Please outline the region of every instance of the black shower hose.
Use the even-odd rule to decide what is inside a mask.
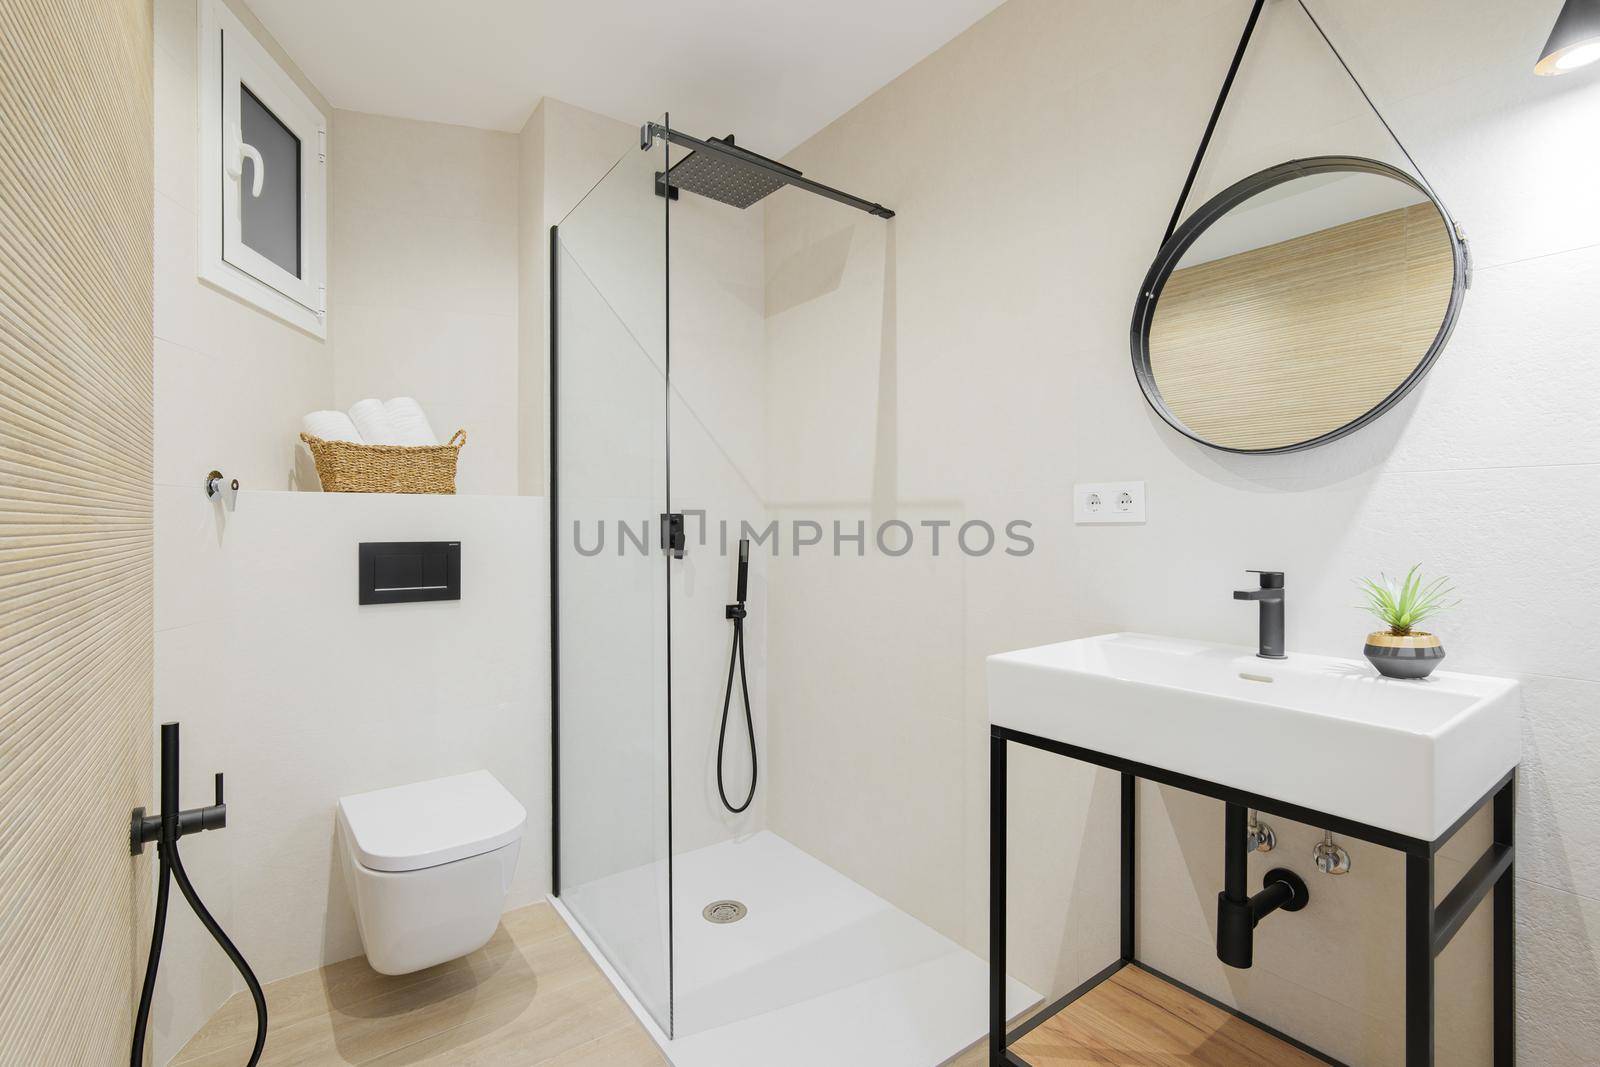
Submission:
[[[163,941],[169,894],[169,882],[175,879],[183,895],[203,925],[227,955],[244,979],[254,1002],[257,1018],[256,1038],[246,1067],[255,1067],[263,1053],[267,1029],[267,1006],[260,984],[244,958],[204,905],[184,869],[175,841],[163,839],[157,843],[160,871],[151,945],[134,1031],[130,1059],[130,1067],[142,1067],[145,1038]]]
[[[722,712],[717,755],[717,786],[723,804],[733,814],[740,814],[749,807],[753,799],[757,783],[757,754],[752,715],[745,671],[742,604],[737,607],[740,614],[731,615],[734,626],[729,669]],[[730,802],[724,785],[723,760],[734,676],[736,666],[742,692],[750,751],[751,769],[749,791],[742,804],[735,806]]]

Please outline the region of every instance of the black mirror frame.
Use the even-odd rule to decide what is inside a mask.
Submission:
[[[1140,288],[1132,319],[1131,342],[1134,372],[1146,401],[1168,425],[1193,441],[1221,451],[1253,455],[1292,453],[1334,441],[1377,419],[1399,401],[1427,374],[1451,337],[1470,278],[1471,265],[1467,245],[1450,213],[1428,187],[1411,175],[1388,164],[1363,157],[1319,156],[1282,163],[1251,175],[1222,191],[1195,211],[1161,247]],[[1164,287],[1183,255],[1213,223],[1242,202],[1289,180],[1327,172],[1369,173],[1396,179],[1421,192],[1440,214],[1451,244],[1454,272],[1450,297],[1441,326],[1429,348],[1406,378],[1380,402],[1350,422],[1318,436],[1292,444],[1263,449],[1234,448],[1207,440],[1190,429],[1166,406],[1150,368],[1149,334],[1155,310]]]

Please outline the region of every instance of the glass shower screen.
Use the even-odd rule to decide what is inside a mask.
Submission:
[[[668,510],[666,446],[667,299],[665,199],[654,195],[654,175],[665,168],[660,146],[649,152],[631,149],[552,231],[551,507],[556,811],[555,886],[560,899],[667,1035],[672,1033],[672,969],[667,562],[657,542],[659,517]]]

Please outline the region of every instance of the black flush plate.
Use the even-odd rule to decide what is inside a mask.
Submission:
[[[452,600],[460,600],[460,542],[364,542],[359,544],[359,575],[358,600],[361,605]]]

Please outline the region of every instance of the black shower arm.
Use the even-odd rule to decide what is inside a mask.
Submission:
[[[732,146],[713,140],[702,140],[651,121],[643,125],[640,131],[640,150],[648,150],[657,136],[682,148],[717,155],[737,164],[762,170],[787,184],[885,219],[892,219],[896,212],[877,203],[868,201],[803,177],[800,172]]]

